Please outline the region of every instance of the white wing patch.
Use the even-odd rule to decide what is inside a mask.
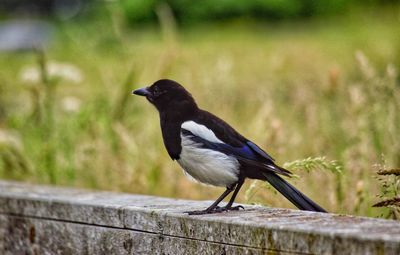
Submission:
[[[189,131],[195,135],[207,140],[211,142],[222,143],[224,143],[216,137],[212,130],[203,125],[197,123],[193,121],[185,121],[180,127]]]
[[[182,150],[178,162],[188,175],[189,175],[199,182],[216,186],[228,186],[238,181],[239,169],[239,163],[236,158],[214,150],[202,148],[201,145],[191,140],[190,137],[186,136],[181,133],[181,142]],[[182,124],[181,128],[188,130],[195,135],[212,142],[223,143],[222,141],[218,139],[212,131],[205,126],[192,121],[187,121]]]

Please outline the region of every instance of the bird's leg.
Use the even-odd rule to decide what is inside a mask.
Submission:
[[[231,193],[236,185],[236,183],[232,185],[227,187],[227,188],[224,192],[211,206],[204,210],[196,211],[188,211],[184,213],[188,213],[190,215],[199,215],[208,214],[216,212],[222,212],[216,209],[221,207],[216,206],[230,193]]]
[[[243,205],[242,207],[241,205],[232,207],[234,201],[236,197],[244,182],[244,179],[240,179],[236,186],[236,187],[232,196],[227,205],[223,207],[218,207],[217,210],[226,211],[235,210],[244,209]]]

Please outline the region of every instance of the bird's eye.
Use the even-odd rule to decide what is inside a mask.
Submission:
[[[157,87],[155,87],[153,91],[153,95],[156,97],[161,95],[162,93],[162,91]]]

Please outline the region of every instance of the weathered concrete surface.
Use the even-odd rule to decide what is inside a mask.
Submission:
[[[210,201],[200,202],[106,192],[95,192],[0,181],[0,254],[187,254],[400,254],[400,222],[385,220],[261,207],[246,206],[246,210],[202,216],[188,216],[184,211],[203,208],[209,205]]]

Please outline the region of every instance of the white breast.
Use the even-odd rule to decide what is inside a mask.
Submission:
[[[181,133],[181,140],[182,150],[178,162],[188,175],[189,175],[199,182],[216,186],[228,186],[238,181],[239,167],[239,162],[233,157],[220,152],[209,149],[201,148],[201,145],[194,142],[188,137]],[[222,143],[209,128],[203,125],[198,124],[193,121],[188,121],[183,123],[181,127],[200,137],[209,141]]]

